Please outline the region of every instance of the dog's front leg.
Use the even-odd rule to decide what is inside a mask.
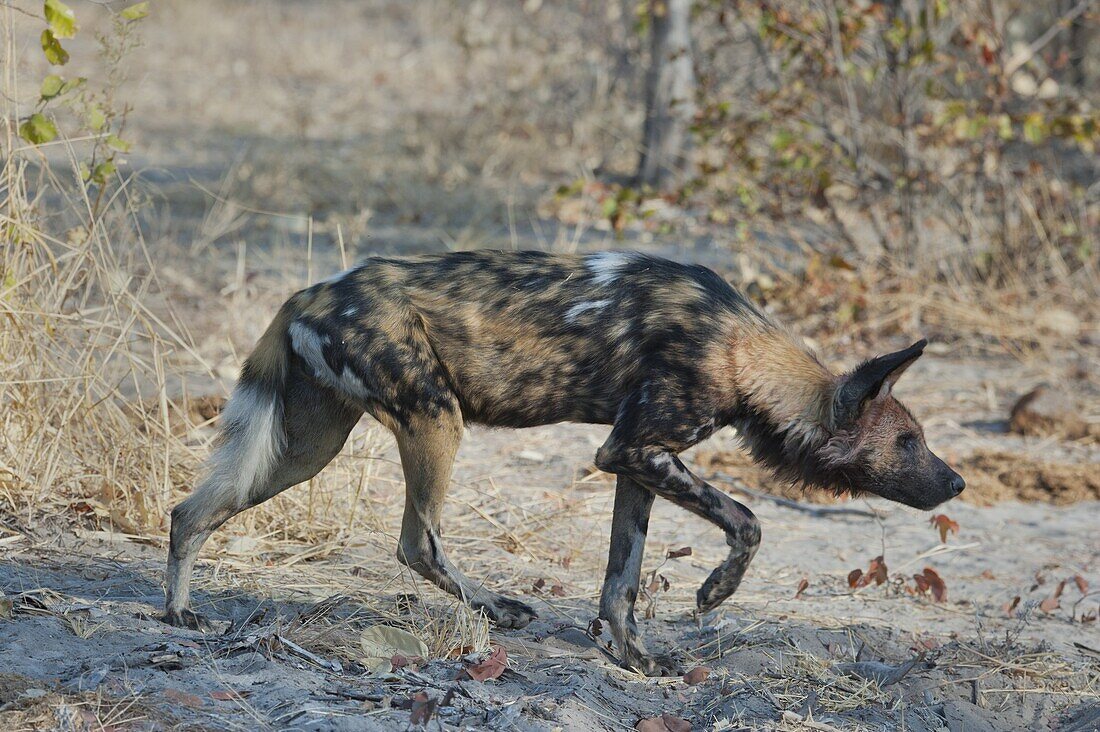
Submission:
[[[638,670],[649,676],[676,675],[679,671],[674,661],[665,657],[654,657],[649,654],[639,634],[634,614],[634,609],[638,593],[643,553],[654,494],[627,476],[619,476],[617,479],[608,563],[600,601],[600,617],[605,620],[620,652],[620,658],[624,666]]]
[[[648,489],[715,524],[724,531],[730,552],[726,560],[714,570],[697,592],[697,607],[700,612],[710,611],[735,592],[760,544],[761,534],[759,522],[749,509],[691,473],[676,456],[663,447],[635,447],[621,443],[614,431],[597,455],[597,465],[603,470],[629,476]]]

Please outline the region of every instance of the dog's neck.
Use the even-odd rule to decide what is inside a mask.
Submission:
[[[780,477],[799,483],[841,491],[848,490],[848,480],[822,455],[822,450],[832,437],[833,401],[838,380],[797,338],[778,327],[735,336],[731,339],[729,355],[737,398],[731,422],[756,460],[773,469]]]

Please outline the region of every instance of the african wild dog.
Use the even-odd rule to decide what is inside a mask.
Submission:
[[[639,636],[633,614],[650,511],[655,496],[662,496],[722,528],[731,552],[697,592],[698,609],[711,610],[735,591],[760,542],[760,526],[751,511],[689,472],[676,454],[732,424],[757,459],[793,481],[840,491],[869,492],[925,510],[960,493],[964,480],[927,449],[919,424],[891,394],[895,381],[920,355],[926,341],[865,363],[846,375],[836,377],[790,335],[711,270],[635,253],[609,252],[581,256],[479,251],[407,258],[375,258],[296,294],[285,303],[250,355],[222,418],[222,440],[211,458],[209,475],[193,495],[173,510],[167,575],[166,620],[195,628],[202,621],[188,607],[190,576],[198,551],[211,532],[232,516],[316,475],[338,452],[363,411],[369,413],[395,434],[406,481],[406,501],[397,557],[421,575],[484,611],[501,627],[521,628],[536,616],[531,607],[471,582],[446,558],[440,542],[440,512],[464,424],[523,427],[568,421],[614,425],[596,456],[597,467],[617,475],[609,559],[600,605],[625,665],[650,674],[669,673],[672,663],[649,656]]]

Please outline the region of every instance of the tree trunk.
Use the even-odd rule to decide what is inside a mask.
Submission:
[[[691,54],[690,15],[692,0],[650,0],[651,42],[651,57],[646,79],[646,114],[643,133],[643,143],[637,177],[639,183],[660,189],[681,183],[688,170],[687,152],[690,146],[689,131],[695,112],[695,80]]]

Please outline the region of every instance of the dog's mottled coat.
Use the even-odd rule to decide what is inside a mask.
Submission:
[[[222,418],[223,436],[203,485],[173,511],[168,571],[167,621],[195,626],[200,620],[188,607],[189,576],[201,544],[224,520],[316,474],[336,455],[364,411],[395,433],[408,491],[397,557],[432,582],[481,608],[502,627],[522,627],[536,615],[530,607],[469,581],[448,561],[440,542],[440,511],[464,423],[518,428],[566,421],[614,425],[595,458],[598,468],[618,475],[608,568],[600,605],[625,664],[651,674],[671,672],[673,663],[650,656],[639,637],[633,614],[650,511],[654,496],[665,497],[722,528],[730,554],[696,593],[700,610],[712,609],[735,591],[760,542],[760,525],[750,510],[692,474],[676,455],[725,426],[734,426],[756,458],[793,480],[838,491],[868,491],[920,507],[931,507],[962,490],[962,480],[927,449],[918,423],[890,394],[897,377],[920,355],[923,344],[867,362],[846,376],[835,376],[781,327],[711,270],[626,251],[568,256],[534,252],[479,251],[406,258],[376,258],[291,296],[260,339]]]

